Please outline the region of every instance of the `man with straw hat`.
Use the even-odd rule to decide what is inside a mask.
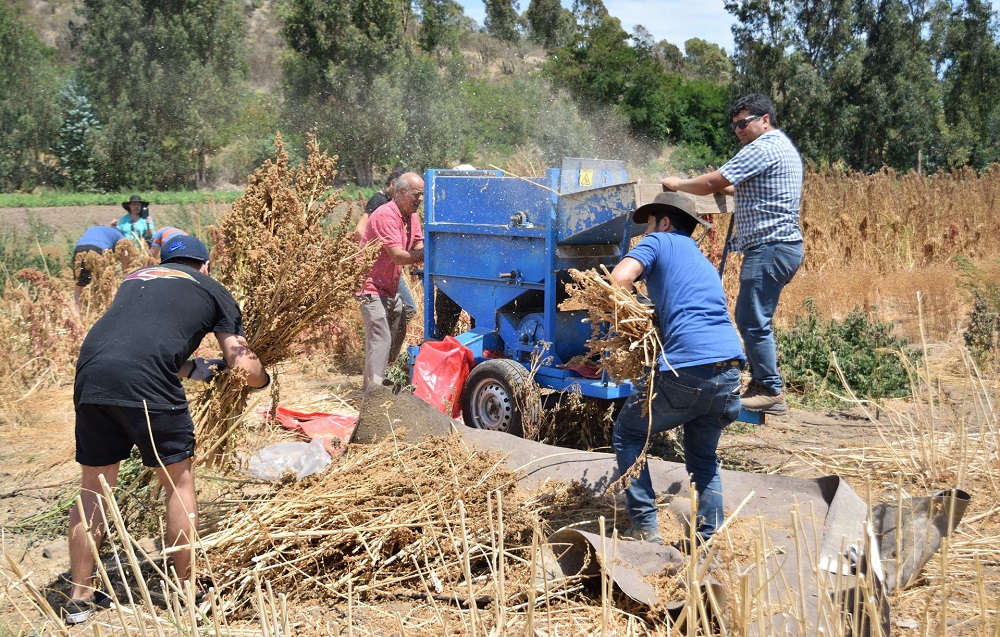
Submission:
[[[94,559],[89,542],[100,546],[107,528],[101,476],[112,489],[115,485],[121,461],[129,457],[134,446],[139,448],[144,466],[154,469],[166,492],[166,541],[173,546],[193,545],[198,512],[193,478],[194,429],[181,379],[207,381],[223,366],[241,368],[251,389],[265,388],[271,379],[247,344],[240,310],[232,295],[209,275],[209,251],[195,236],[177,235],[163,245],[160,265],[139,269],[126,277],[107,312],[96,322],[84,340],[78,360],[74,388],[76,459],[82,470],[80,498],[70,511],[69,536],[72,595],[62,613],[67,624],[84,623],[98,608],[108,606],[109,596],[95,588]],[[216,335],[224,360],[188,359],[210,331]],[[181,582],[192,576],[194,548],[174,552],[173,567]]]
[[[622,536],[661,543],[654,492],[644,453],[651,435],[683,425],[685,464],[698,496],[696,529],[699,542],[707,541],[724,519],[721,482],[716,451],[722,430],[738,417],[740,409],[740,374],[745,361],[739,337],[729,318],[725,294],[715,269],[690,236],[698,224],[709,225],[697,216],[690,201],[682,194],[665,192],[633,213],[633,222],[647,225],[645,236],[610,273],[614,282],[630,291],[641,277],[656,310],[658,333],[663,349],[654,369],[637,384],[615,422],[612,440],[620,473],[627,478],[626,497],[632,528]]]

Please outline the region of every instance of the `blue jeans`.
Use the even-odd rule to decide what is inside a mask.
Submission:
[[[399,283],[397,291],[397,295],[402,302],[405,319],[407,323],[416,315],[416,307],[406,280],[407,277],[405,273],[400,276]]]
[[[803,257],[803,243],[799,242],[771,242],[745,249],[740,276],[740,286],[735,309],[735,322],[742,338],[753,381],[758,385],[768,388],[775,396],[782,391],[783,383],[778,371],[777,356],[772,326],[772,320],[782,289],[791,281],[801,264]]]
[[[740,367],[724,364],[709,364],[677,369],[677,375],[669,371],[658,371],[654,377],[654,395],[651,405],[652,423],[648,414],[642,413],[647,400],[644,390],[646,379],[638,383],[615,422],[612,438],[619,470],[623,475],[634,465],[650,435],[684,425],[683,443],[686,469],[694,484],[699,497],[697,531],[706,540],[712,535],[724,519],[721,481],[716,452],[722,430],[738,417],[740,409]],[[631,478],[626,494],[629,515],[634,529],[658,530],[655,496],[648,467],[644,465],[636,478]]]

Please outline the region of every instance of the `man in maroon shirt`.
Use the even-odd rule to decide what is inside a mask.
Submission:
[[[407,322],[403,303],[398,294],[400,276],[403,265],[423,263],[423,237],[420,222],[416,213],[422,201],[425,184],[419,175],[411,172],[402,174],[395,182],[392,200],[376,209],[372,214],[362,236],[362,245],[371,241],[381,241],[381,250],[359,294],[365,334],[364,392],[383,383],[387,366],[399,355],[406,334]]]

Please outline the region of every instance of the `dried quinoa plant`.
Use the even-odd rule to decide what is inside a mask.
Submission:
[[[74,272],[78,272],[82,264],[91,274],[91,283],[84,288],[80,297],[81,315],[85,324],[89,326],[108,309],[118,288],[122,282],[126,273],[149,264],[150,258],[148,254],[143,254],[135,244],[125,238],[116,243],[114,250],[98,252],[88,252],[77,255],[74,265]]]
[[[56,383],[71,377],[86,330],[73,308],[73,301],[62,282],[30,267],[17,272],[0,297],[0,336],[6,339],[6,355],[0,358],[0,371],[4,392],[9,397],[12,392],[22,392],[49,383]]]
[[[608,272],[602,267],[605,273],[603,277],[594,270],[580,271],[572,268],[568,271],[574,283],[567,284],[566,289],[573,307],[587,307],[593,332],[587,343],[589,355],[600,357],[600,367],[617,381],[643,378],[663,351],[654,317],[654,309],[641,303],[634,295],[612,281]]]
[[[321,151],[314,135],[307,140],[308,158],[304,164],[292,168],[280,135],[276,139],[276,159],[268,161],[249,178],[246,191],[212,230],[214,276],[231,291],[241,307],[248,344],[268,369],[292,357],[299,337],[308,330],[331,321],[341,311],[354,303],[354,294],[361,286],[376,255],[377,244],[360,248],[350,237],[353,225],[350,215],[343,215],[339,223],[324,231],[322,223],[342,201],[340,191],[329,192],[336,174],[336,156],[330,157]],[[228,419],[243,413],[248,391],[244,376],[231,370],[222,373],[198,399],[194,410],[199,426],[199,439],[212,448]]]
[[[440,576],[441,593],[466,595],[474,585],[477,596],[490,591],[490,562],[486,557],[497,541],[495,524],[497,500],[503,498],[505,540],[512,553],[530,541],[534,522],[522,505],[524,496],[517,486],[517,474],[502,465],[499,454],[468,449],[459,435],[407,445],[391,439],[369,446],[355,446],[345,460],[318,476],[274,488],[253,502],[241,496],[219,506],[231,512],[219,520],[218,530],[202,538],[219,589],[237,599],[252,598],[253,580],[247,573],[265,573],[272,585],[298,600],[344,593],[348,581],[358,599],[377,599],[379,595],[399,589],[423,590],[422,580],[432,572]],[[464,579],[463,568],[470,568],[476,583]],[[240,617],[253,608],[236,609]]]

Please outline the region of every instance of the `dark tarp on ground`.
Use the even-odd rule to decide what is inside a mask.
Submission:
[[[939,547],[941,538],[954,529],[968,505],[968,493],[951,491],[905,501],[901,507],[890,504],[873,506],[872,523],[867,526],[868,506],[838,475],[810,479],[722,470],[723,498],[730,512],[746,500],[739,517],[753,516],[781,522],[781,527],[768,526],[766,546],[779,547],[766,558],[766,599],[785,604],[804,590],[806,599],[796,601],[797,618],[781,612],[767,619],[765,626],[752,626],[749,634],[841,634],[833,628],[853,606],[855,593],[869,598],[868,608],[875,609],[884,634],[888,634],[889,620],[884,587],[877,575],[888,572],[888,590],[895,588],[897,539],[904,559],[899,578],[905,587]],[[546,480],[575,481],[595,495],[604,493],[619,476],[614,455],[556,447],[495,432],[465,428],[413,396],[378,387],[364,399],[354,442],[372,442],[405,427],[405,439],[416,440],[458,432],[471,445],[504,453],[507,467],[523,472],[522,484],[529,489],[543,488]],[[614,580],[621,590],[640,603],[668,605],[677,600],[658,600],[644,577],[682,561],[676,549],[639,542],[620,542],[615,550]],[[591,533],[563,529],[552,535],[547,555],[557,558],[558,565],[546,564],[544,571],[553,579],[577,575],[581,564],[596,564],[607,569],[610,560],[602,556],[611,542]],[[648,461],[656,493],[687,496],[689,481],[683,465],[653,458]],[[855,627],[854,634],[869,634],[868,617]],[[866,556],[872,556],[877,567],[868,572]],[[903,522],[902,533],[895,533],[896,522]]]

